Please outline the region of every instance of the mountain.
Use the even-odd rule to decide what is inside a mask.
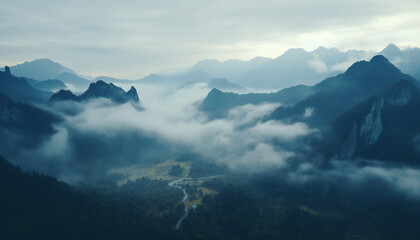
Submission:
[[[33,87],[39,90],[48,91],[52,91],[52,92],[56,91],[60,89],[66,89],[67,87],[62,81],[53,79],[41,81],[36,80],[28,78],[25,78],[26,81]]]
[[[58,117],[51,113],[28,104],[19,103],[15,102],[8,97],[0,93],[0,154],[4,156],[11,156],[12,158],[20,153],[23,153],[23,149],[30,149],[40,144],[49,136],[55,132],[53,125],[61,121]]]
[[[10,67],[11,70],[15,76],[22,77],[26,77],[34,79],[39,80],[55,79],[59,74],[66,72],[70,73],[75,74],[72,70],[61,65],[60,64],[49,59],[40,59],[29,62],[26,62]]]
[[[181,87],[188,87],[198,83],[204,83],[208,86],[207,87],[211,89],[216,88],[223,91],[229,91],[240,92],[245,90],[245,88],[238,84],[235,84],[231,82],[226,79],[222,78],[217,78],[215,79],[208,80],[208,79],[201,81],[191,82],[184,85]]]
[[[228,92],[223,92],[217,89],[214,89],[209,92],[207,96],[200,105],[199,109],[204,112],[208,115],[210,119],[221,118],[226,117],[229,110],[235,107],[248,104],[275,103],[280,103],[286,106],[291,105],[305,98],[313,93],[312,87],[301,85],[296,87],[287,88],[277,92],[271,93],[256,93],[240,94]]]
[[[211,89],[215,88],[220,89],[226,91],[240,91],[245,89],[241,86],[237,84],[232,83],[226,79],[222,78],[211,79],[207,84],[209,89],[210,87]]]
[[[390,87],[395,84],[401,79],[414,80],[411,76],[404,74],[384,57],[379,55],[372,58],[369,62],[365,61],[355,62],[345,73],[340,74],[335,77],[328,78],[313,87],[314,94],[297,103],[292,107],[279,107],[272,113],[269,119],[273,119],[287,121],[300,121],[317,126],[328,123],[351,108],[355,105],[375,94],[382,94]]]
[[[47,102],[52,93],[36,89],[29,84],[25,78],[12,75],[10,68],[6,66],[4,72],[0,71],[0,93],[6,95],[15,101],[22,102],[30,102],[28,103],[37,102]]]
[[[64,101],[68,100],[73,101],[77,101],[80,99],[69,90],[66,90],[62,89],[52,95],[50,99],[50,101]]]
[[[85,100],[93,98],[101,97],[108,98],[112,100],[117,103],[124,103],[130,101],[135,102],[139,102],[139,98],[136,89],[132,86],[130,90],[126,92],[121,88],[116,86],[112,83],[108,84],[103,81],[98,81],[95,83],[91,83],[87,91],[84,92],[80,97],[81,100]]]
[[[300,48],[294,49],[290,49],[280,56],[263,64],[232,80],[233,82],[256,89],[280,89],[300,84],[307,85],[313,85],[328,77],[333,76],[343,71],[355,61],[365,59],[372,54],[362,51],[352,51],[342,52],[335,48],[328,49],[320,46],[318,49],[308,52]]]
[[[101,77],[96,77],[94,80],[95,82],[101,80],[108,83],[112,83],[116,84],[114,83],[125,84],[132,84],[134,81],[133,80],[121,79],[114,78],[105,76],[99,76]]]
[[[11,71],[15,76],[27,78],[40,81],[45,80],[59,80],[76,88],[81,89],[86,89],[89,85],[92,82],[80,76],[69,68],[65,67],[60,64],[49,59],[39,59],[30,62],[26,62],[10,67]],[[42,88],[49,89],[52,84],[57,86],[58,82],[51,83],[51,82],[41,84]]]
[[[136,83],[149,84],[161,85],[166,87],[175,88],[179,88],[186,85],[202,82],[208,82],[214,78],[207,73],[200,70],[194,70],[185,73],[174,75],[167,76],[159,75],[152,74],[144,78],[135,81]]]
[[[133,86],[127,93],[122,88],[118,87],[111,83],[108,84],[100,80],[95,83],[91,83],[86,91],[82,95],[78,96],[74,95],[71,91],[67,90],[61,90],[53,95],[50,99],[50,101],[58,101],[69,100],[80,101],[87,100],[100,97],[107,98],[117,103],[123,103],[131,101],[132,102],[139,103],[139,98],[136,90]]]
[[[63,82],[79,89],[84,89],[88,88],[91,82],[91,81],[88,80],[84,78],[80,77],[73,73],[69,72],[64,72],[60,74],[56,76],[55,75],[55,79],[61,80]]]
[[[264,58],[255,58],[250,61],[230,60],[224,62],[220,62],[216,60],[208,60],[200,61],[193,66],[192,71],[200,70],[216,78],[225,78],[232,82],[248,87],[258,89],[280,89],[300,84],[307,85],[313,85],[318,83],[324,79],[338,74],[344,72],[353,62],[370,59],[375,55],[383,55],[402,71],[420,80],[420,48],[409,48],[402,50],[393,44],[389,44],[388,46],[378,53],[365,51],[351,50],[343,52],[335,48],[330,48],[320,47],[311,52],[300,48],[288,50],[278,57],[274,59]]]
[[[335,136],[332,144],[331,155],[341,159],[364,158],[407,163],[419,163],[420,154],[420,113],[418,110],[420,107],[420,92],[418,87],[418,83],[411,80],[400,80],[385,93],[381,95],[374,96],[352,108],[334,121],[333,126],[333,130]]]
[[[218,78],[222,78],[236,80],[240,76],[250,71],[251,70],[264,64],[272,59],[260,57],[256,57],[248,61],[243,61],[234,59],[225,61],[224,62],[220,62],[214,59],[209,59],[202,61],[197,62],[192,68],[192,71],[201,71],[205,72],[214,77]]]
[[[402,71],[412,76],[417,79],[420,79],[420,48],[409,48],[402,50],[394,44],[390,44],[386,47],[382,51],[378,53],[386,57],[395,65]]]

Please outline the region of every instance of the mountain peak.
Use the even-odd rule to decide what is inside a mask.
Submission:
[[[394,44],[392,43],[391,43],[380,52],[382,53],[397,53],[401,51],[401,49]]]
[[[75,73],[70,69],[65,67],[58,63],[51,60],[52,59],[45,58],[39,59],[28,62],[28,61],[24,62],[24,63],[13,66],[10,67],[14,75],[20,77],[26,77],[34,79],[39,80],[55,79],[60,73],[66,72]]]
[[[31,61],[32,63],[37,62],[52,63],[57,63],[58,65],[58,63],[48,58],[40,58],[42,59],[38,59]]]
[[[56,100],[72,100],[77,101],[82,100],[86,100],[94,98],[107,98],[115,102],[120,104],[125,103],[130,101],[138,103],[139,99],[136,89],[133,87],[126,93],[122,88],[118,87],[111,83],[107,83],[101,80],[90,84],[89,88],[83,94],[79,96],[75,96],[71,91],[65,90],[61,90],[53,95],[49,101]]]
[[[316,52],[320,51],[324,51],[328,50],[328,49],[322,46],[320,46],[314,51]]]
[[[11,75],[10,68],[7,66],[5,66],[5,73],[9,75]]]
[[[222,93],[222,91],[216,88],[214,88],[207,94],[209,95],[218,94]]]
[[[341,52],[336,48],[329,48],[329,49],[322,46],[319,47],[315,50],[312,52],[319,54],[337,53]]]
[[[66,90],[62,89],[52,95],[49,101],[51,102],[54,101],[63,101],[68,100],[77,101],[78,99],[79,98],[75,95],[69,90]]]
[[[91,83],[87,91],[80,96],[81,99],[86,99],[98,97],[103,97],[108,98],[118,103],[124,103],[129,101],[138,102],[139,102],[139,100],[136,89],[133,87],[127,92],[125,92],[122,88],[118,87],[111,83],[107,83],[101,80],[98,81],[94,83]]]
[[[138,94],[135,87],[133,86],[132,85],[130,89],[127,93],[127,97],[128,95],[130,99],[131,97],[131,101],[135,102],[139,102],[139,99]]]
[[[301,48],[292,48],[290,49],[289,49],[285,52],[284,53],[282,56],[293,55],[298,55],[305,54],[308,52],[305,49]]]
[[[372,63],[390,63],[388,59],[385,56],[381,55],[377,55],[373,57],[370,61]]]

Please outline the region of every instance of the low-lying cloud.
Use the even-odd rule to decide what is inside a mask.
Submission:
[[[399,193],[420,198],[420,169],[404,166],[399,166],[371,161],[341,161],[331,160],[327,165],[318,165],[314,159],[301,159],[296,147],[303,149],[301,138],[317,131],[302,123],[286,123],[279,121],[262,121],[264,115],[268,114],[280,105],[272,103],[240,106],[230,110],[227,118],[209,121],[204,113],[197,110],[200,103],[209,91],[205,84],[195,84],[170,93],[164,88],[148,85],[136,85],[144,110],[130,103],[117,105],[106,99],[97,99],[86,102],[64,102],[46,107],[60,115],[64,120],[55,125],[56,132],[34,147],[18,148],[18,142],[23,141],[19,136],[9,133],[8,143],[11,147],[8,153],[16,163],[52,175],[69,182],[77,182],[86,176],[94,177],[95,173],[102,174],[113,168],[132,166],[145,166],[190,153],[195,154],[235,171],[251,173],[260,173],[267,170],[280,169],[286,172],[287,180],[294,184],[300,184],[315,181],[361,187],[372,180],[380,181]],[[419,146],[419,136],[412,141]],[[2,146],[2,150],[8,146]]]
[[[235,108],[230,111],[227,118],[209,121],[204,113],[197,110],[199,104],[210,90],[203,84],[195,84],[170,93],[164,88],[146,85],[137,85],[143,110],[139,110],[138,106],[129,103],[117,105],[106,99],[101,98],[85,102],[64,102],[50,106],[50,110],[54,111],[58,109],[64,121],[55,126],[56,133],[48,138],[35,149],[28,150],[20,155],[34,160],[32,167],[36,165],[37,159],[44,159],[43,166],[55,166],[53,171],[44,171],[50,174],[54,171],[62,173],[61,179],[70,179],[64,174],[72,169],[71,174],[77,171],[77,167],[71,166],[76,161],[89,171],[89,163],[98,164],[98,170],[125,164],[151,164],[157,161],[163,161],[169,158],[175,158],[183,152],[194,153],[236,171],[259,172],[267,169],[278,168],[287,166],[287,158],[294,155],[293,149],[289,147],[293,141],[298,138],[314,131],[302,123],[286,124],[279,121],[260,121],[264,116],[274,110],[279,104],[246,105]],[[66,171],[58,171],[60,163]],[[45,170],[42,166],[37,169]]]
[[[349,186],[350,185],[357,188],[361,188],[368,185],[374,181],[379,181],[386,185],[395,191],[411,197],[420,198],[420,169],[408,166],[395,165],[369,160],[340,161],[336,160],[332,160],[329,167],[325,169],[322,169],[310,163],[302,163],[296,171],[289,172],[288,179],[296,183],[303,183],[321,180],[328,183],[341,183],[343,187]]]

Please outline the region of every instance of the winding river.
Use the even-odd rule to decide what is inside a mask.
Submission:
[[[180,230],[179,229],[183,221],[188,215],[188,208],[186,204],[186,200],[188,199],[188,195],[186,191],[182,186],[178,185],[180,183],[187,177],[188,173],[183,177],[181,178],[180,179],[169,182],[169,186],[178,188],[179,189],[184,193],[184,198],[183,196],[182,202],[184,205],[184,214],[178,221],[175,227],[176,230]]]
[[[184,194],[184,198],[183,196],[182,202],[184,205],[184,214],[178,221],[175,227],[176,230],[180,230],[179,229],[182,223],[188,215],[189,212],[186,203],[187,198],[188,200],[188,195],[185,189],[185,188],[182,187],[181,183],[185,180],[189,181],[194,180],[191,178],[187,178],[188,174],[188,172],[187,171],[186,175],[179,179],[170,182],[167,184],[171,187],[174,187],[180,189]],[[196,180],[207,180],[212,179],[217,177],[221,177],[223,175],[216,175],[214,176],[205,177],[194,179]]]

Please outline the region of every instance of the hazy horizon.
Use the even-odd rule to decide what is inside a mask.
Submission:
[[[174,67],[172,68],[163,66],[159,68],[154,72],[149,72],[142,75],[134,75],[129,77],[125,77],[122,75],[120,75],[116,72],[108,72],[110,71],[99,72],[92,74],[81,72],[71,67],[65,63],[57,59],[48,57],[49,56],[32,59],[25,59],[19,62],[5,62],[0,68],[2,68],[5,66],[14,66],[28,62],[36,61],[37,60],[48,59],[70,69],[83,76],[88,77],[96,78],[105,76],[114,78],[118,79],[137,80],[148,76],[154,74],[166,75],[170,75],[184,73],[190,70],[196,64],[200,62],[209,61],[216,61],[222,63],[234,60],[237,60],[245,62],[250,61],[255,58],[261,58],[274,59],[282,55],[289,50],[294,49],[302,49],[308,52],[312,52],[318,49],[318,48],[337,49],[341,52],[354,51],[363,51],[374,54],[378,53],[384,49],[391,44],[395,45],[402,50],[413,48],[419,48],[420,46],[403,46],[393,43],[388,43],[383,47],[375,50],[371,49],[357,49],[353,48],[347,49],[340,49],[335,47],[331,47],[319,46],[312,49],[307,49],[299,47],[287,49],[279,54],[273,57],[263,56],[253,56],[249,58],[244,59],[234,58],[225,59],[207,58],[199,59],[189,65],[181,67]]]
[[[105,75],[114,77],[131,79],[144,77],[151,73],[172,72],[177,69],[184,69],[193,65],[198,61],[208,59],[223,61],[230,59],[248,60],[258,56],[274,58],[291,48],[303,48],[310,52],[320,46],[328,48],[335,47],[343,51],[352,49],[372,51],[380,51],[390,43],[394,43],[401,48],[420,46],[419,38],[420,31],[415,23],[419,22],[420,2],[410,0],[402,2],[370,0],[344,3],[327,0],[312,2],[296,1],[292,3],[287,1],[243,2],[231,1],[227,3],[222,1],[208,2],[183,2],[162,1],[158,4],[141,1],[125,1],[116,3],[108,1],[75,1],[64,3],[47,0],[34,2],[23,0],[4,3],[0,11],[0,32],[2,36],[0,43],[0,65],[11,65],[42,58],[49,58],[84,75],[94,76]]]

